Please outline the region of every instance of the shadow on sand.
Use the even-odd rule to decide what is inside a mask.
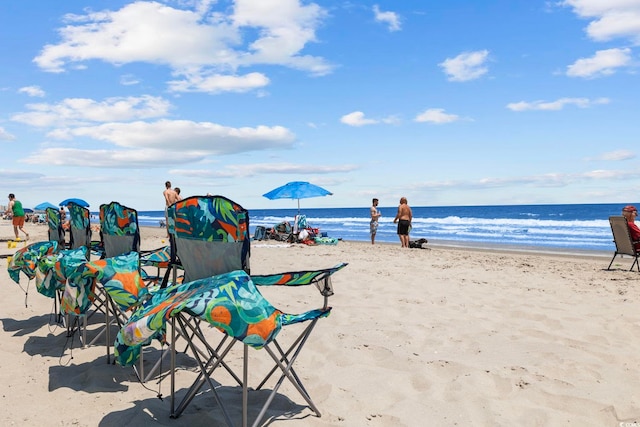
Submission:
[[[209,389],[199,393],[181,415],[176,419],[171,418],[171,396],[165,396],[162,400],[156,397],[132,401],[132,407],[128,409],[110,413],[103,418],[98,426],[104,427],[116,425],[121,426],[169,426],[173,427],[182,426],[198,427],[213,426],[227,426],[225,418],[213,395]],[[269,425],[275,421],[294,420],[300,420],[315,416],[307,406],[298,404],[278,392],[260,425]],[[234,426],[242,426],[242,391],[240,386],[218,386],[217,392],[227,411]],[[248,424],[251,425],[259,413],[271,390],[249,390]],[[186,392],[186,388],[176,391],[176,407]],[[140,394],[152,393],[140,388]]]

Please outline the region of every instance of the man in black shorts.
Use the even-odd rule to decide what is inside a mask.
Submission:
[[[405,197],[400,198],[400,203],[396,217],[394,219],[394,223],[398,223],[397,230],[401,244],[401,247],[405,248],[409,248],[409,234],[411,226],[412,216],[412,212]]]

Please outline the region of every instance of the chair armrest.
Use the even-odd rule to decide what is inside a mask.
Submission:
[[[340,263],[333,267],[319,270],[307,270],[266,275],[250,275],[255,285],[260,286],[302,286],[312,284],[322,281],[349,264],[346,263]]]

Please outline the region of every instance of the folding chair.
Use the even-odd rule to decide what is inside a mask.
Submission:
[[[36,285],[38,292],[55,300],[55,311],[59,319],[58,323],[62,323],[66,325],[67,329],[67,336],[71,336],[73,331],[68,314],[63,308],[63,303],[64,295],[68,281],[68,277],[72,275],[74,270],[86,262],[88,254],[88,250],[84,245],[76,249],[63,249],[53,254],[49,254],[40,258],[37,264],[36,277]],[[58,303],[60,307],[58,310]]]
[[[292,272],[275,275],[249,277],[244,271],[239,270],[160,289],[140,310],[135,312],[116,338],[115,353],[118,363],[125,366],[134,364],[141,345],[153,337],[166,333],[166,322],[170,320],[172,324],[172,344],[179,329],[185,335],[190,329],[194,334],[188,342],[200,370],[198,375],[176,409],[175,404],[175,358],[172,358],[172,380],[171,417],[178,418],[204,385],[208,384],[223,413],[227,425],[234,425],[210,377],[219,366],[227,369],[242,388],[242,424],[246,427],[248,416],[248,348],[264,349],[275,363],[274,368],[268,372],[256,389],[261,389],[275,372],[280,371],[280,375],[254,421],[253,426],[259,425],[284,380],[288,379],[304,399],[317,416],[321,415],[294,369],[293,365],[319,319],[329,316],[328,297],[332,295],[331,275],[347,265],[340,264],[332,268],[315,271]],[[314,283],[324,298],[322,307],[296,315],[284,313],[271,305],[255,287],[259,283],[264,286],[273,285],[299,286]],[[209,358],[203,358],[195,343],[196,339],[207,345],[207,340],[199,328],[193,329],[193,318],[204,320],[232,339],[228,344],[225,337],[216,347],[208,346]],[[286,351],[278,344],[276,337],[283,327],[303,322],[310,322]],[[243,372],[241,381],[223,361],[237,342],[243,342]]]
[[[8,264],[7,268],[10,278],[20,286],[20,273],[23,273],[29,281],[25,290],[25,306],[31,280],[35,279],[37,292],[54,299],[54,304],[53,313],[59,315],[58,303],[60,302],[61,296],[60,287],[55,285],[50,286],[46,281],[46,277],[40,269],[40,261],[44,258],[58,253],[60,249],[58,242],[52,239],[51,241],[37,242],[26,246],[15,252]],[[58,318],[59,324],[62,318]]]
[[[65,236],[65,232],[62,225],[62,221],[60,211],[56,209],[48,207],[45,210],[47,220],[48,230],[48,239],[51,241],[56,241],[61,249],[66,248]]]
[[[70,249],[76,249],[79,247],[83,246],[87,247],[88,253],[87,260],[90,257],[92,232],[91,233],[90,220],[90,210],[74,202],[70,202],[67,206],[68,206],[70,239],[69,246]]]
[[[138,269],[145,287],[158,283],[160,275],[160,268],[168,268],[169,254],[169,246],[149,251],[140,251],[141,238],[137,210],[123,205],[114,201],[110,203],[100,205],[100,233],[104,254],[107,259],[132,252],[136,252],[139,256],[138,261]],[[138,302],[137,297],[140,292],[136,290],[134,300],[122,300],[115,305],[110,292],[104,293],[107,319],[105,324],[110,324],[108,316],[111,311],[119,329],[127,318],[127,312],[133,309]],[[143,383],[160,367],[161,359],[156,364],[151,370],[146,378],[144,374],[144,363],[141,359],[139,375]],[[144,270],[143,265],[157,268],[156,275],[150,275]],[[107,346],[111,342],[110,335],[110,328],[106,328],[107,332]],[[111,287],[115,292],[119,289]]]
[[[640,273],[640,264],[637,258],[640,256],[640,252],[635,245],[640,243],[640,242],[634,242],[631,237],[626,218],[623,216],[610,216],[609,220],[616,248],[614,255],[607,269],[610,270],[615,258],[619,255],[627,255],[632,256],[634,260],[629,271],[633,270],[635,265]]]
[[[328,297],[333,294],[329,277],[347,264],[341,264],[331,269],[298,272],[241,279],[242,274],[249,273],[250,243],[248,211],[224,196],[193,196],[178,202],[168,208],[169,228],[174,260],[180,263],[184,271],[183,285],[174,284],[152,298],[145,306],[155,313],[162,307],[179,314],[171,314],[172,322],[172,406],[171,417],[179,417],[205,382],[211,383],[210,376],[219,365],[226,369],[243,389],[243,424],[247,419],[247,406],[248,346],[264,347],[277,364],[257,388],[261,388],[278,368],[283,372],[253,425],[258,425],[283,381],[288,378],[319,417],[319,412],[301,383],[292,366],[304,344],[314,328],[318,319],[329,314]],[[322,308],[309,311],[300,315],[285,314],[271,307],[257,290],[255,285],[278,285],[301,286],[315,283],[325,300]],[[174,405],[175,349],[177,334],[186,338],[189,349],[201,368],[201,374],[176,409]],[[198,287],[206,288],[212,283],[219,283],[216,275],[224,276],[230,274],[243,285],[235,283],[223,292],[235,292],[232,301],[236,311],[243,315],[233,316],[228,314],[229,307],[220,309],[222,316],[230,316],[231,326],[222,326],[214,318],[222,297],[217,290],[213,295]],[[286,352],[274,339],[273,348],[269,344],[282,326],[305,321],[312,321]],[[243,357],[244,365],[242,381],[223,361],[224,357],[237,341],[245,343]],[[208,343],[200,327],[200,320],[205,320],[227,334],[216,347]],[[115,340],[129,343],[148,335],[129,336],[125,330],[137,321],[129,321]],[[136,356],[125,350],[125,356],[117,358],[130,363]],[[160,328],[153,330],[157,337],[165,332]],[[188,305],[196,301],[202,303],[194,308]],[[260,335],[265,330],[271,330],[268,337]],[[199,295],[197,299],[188,300],[190,295]],[[185,305],[189,307],[185,312],[179,309]],[[212,298],[211,306],[207,305],[208,298]],[[224,344],[228,337],[232,339],[229,344]],[[204,305],[208,308],[203,312],[199,311]],[[263,317],[248,307],[254,307]],[[227,424],[232,425],[226,413]],[[255,320],[246,325],[248,318]],[[275,321],[274,330],[269,325]],[[254,305],[249,301],[261,301]],[[133,315],[138,319],[138,312]]]

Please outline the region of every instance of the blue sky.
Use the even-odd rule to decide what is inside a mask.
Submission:
[[[564,203],[623,203],[639,201],[640,85],[640,0],[606,0],[380,1],[376,2],[276,0],[76,1],[21,0],[0,2],[0,108],[1,186],[28,206],[75,197],[85,198],[94,207],[115,200],[140,210],[163,210],[162,193],[166,179],[182,189],[182,195],[222,194],[249,208],[295,208],[294,200],[267,201],[262,194],[289,181],[309,181],[333,191],[333,196],[303,200],[302,207],[368,207],[372,197],[379,197],[381,206],[395,206],[402,195],[414,206]]]

